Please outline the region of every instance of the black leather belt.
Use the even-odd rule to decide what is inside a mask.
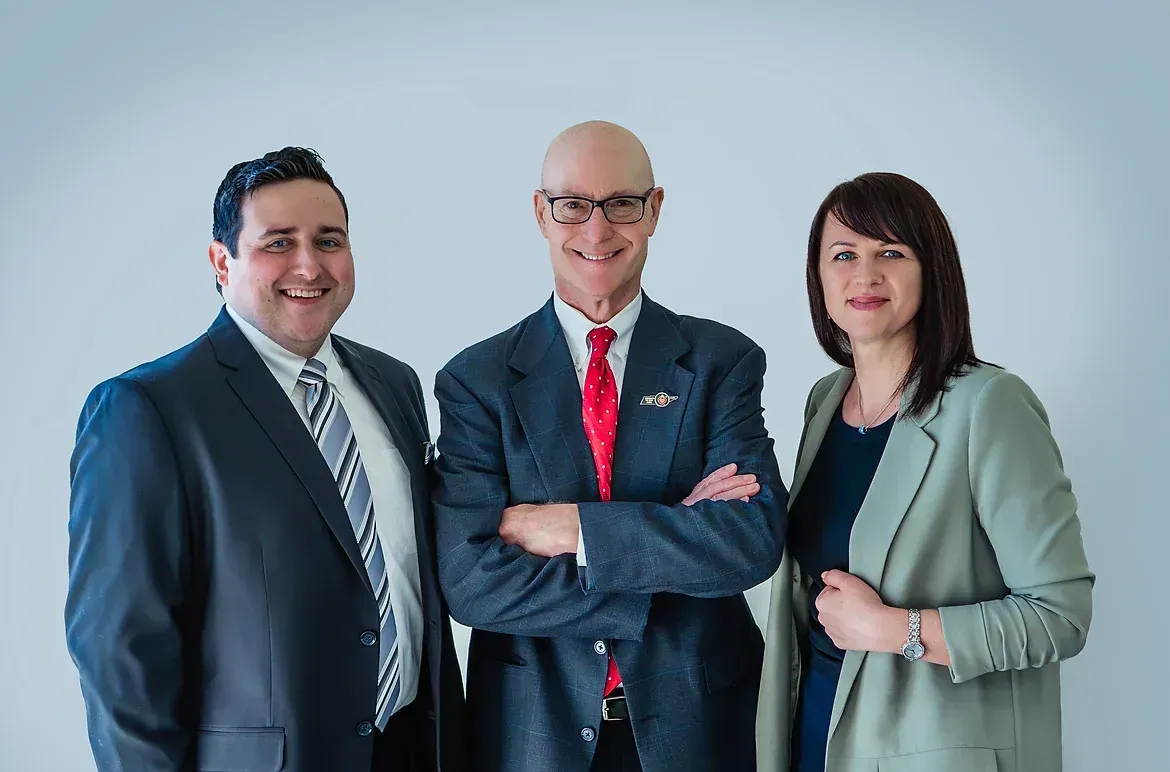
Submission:
[[[602,717],[603,721],[629,720],[630,716],[626,700],[624,693],[619,690],[611,694],[612,695],[603,699]]]

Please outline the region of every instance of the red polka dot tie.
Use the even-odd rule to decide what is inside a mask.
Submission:
[[[615,378],[606,357],[617,334],[610,328],[604,326],[594,329],[589,335],[591,354],[584,385],[582,408],[583,423],[592,450],[597,474],[601,501],[610,501],[612,494],[611,484],[618,411],[618,392]],[[611,654],[608,660],[608,670],[604,693],[607,697],[622,681],[616,664]]]

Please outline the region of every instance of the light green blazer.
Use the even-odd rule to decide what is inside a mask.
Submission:
[[[827,752],[827,772],[1049,772],[1062,769],[1059,662],[1082,651],[1090,623],[1094,577],[1086,562],[1075,499],[1041,402],[1021,379],[993,366],[976,366],[920,416],[897,421],[850,535],[849,571],[876,589],[885,603],[902,608],[939,609],[951,667],[908,661],[896,654],[847,652],[833,705]],[[787,551],[772,584],[757,727],[760,772],[788,772],[791,726],[807,636],[808,585]],[[810,392],[791,496],[794,501],[854,373],[844,368],[820,380]]]

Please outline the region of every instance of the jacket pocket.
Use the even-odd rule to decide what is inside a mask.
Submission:
[[[280,727],[223,727],[201,729],[197,732],[195,769],[201,772],[279,772],[283,766],[285,737],[284,729]]]
[[[986,748],[950,748],[878,759],[878,772],[962,772],[1015,772],[1014,767],[1002,769],[998,766],[996,751]]]
[[[756,631],[754,638],[748,634],[739,646],[730,646],[717,651],[707,653],[703,658],[703,667],[707,689],[712,693],[735,684],[749,676],[754,677],[758,683],[761,673],[763,658],[763,640]]]

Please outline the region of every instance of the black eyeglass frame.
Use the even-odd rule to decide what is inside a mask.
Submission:
[[[584,224],[590,220],[594,211],[599,205],[602,209],[603,215],[611,224],[625,225],[636,224],[644,218],[646,209],[646,204],[653,192],[658,188],[654,186],[641,195],[627,194],[612,196],[600,201],[577,195],[550,196],[546,190],[542,189],[540,191],[550,206],[550,212],[554,220],[560,224],[573,225]],[[605,207],[606,203],[620,199],[631,199],[638,200],[641,204],[641,212],[639,217],[635,220],[624,222],[616,222],[608,217]],[[587,216],[578,222],[564,222],[556,218],[555,202],[561,200],[575,200],[590,203],[590,209]]]

